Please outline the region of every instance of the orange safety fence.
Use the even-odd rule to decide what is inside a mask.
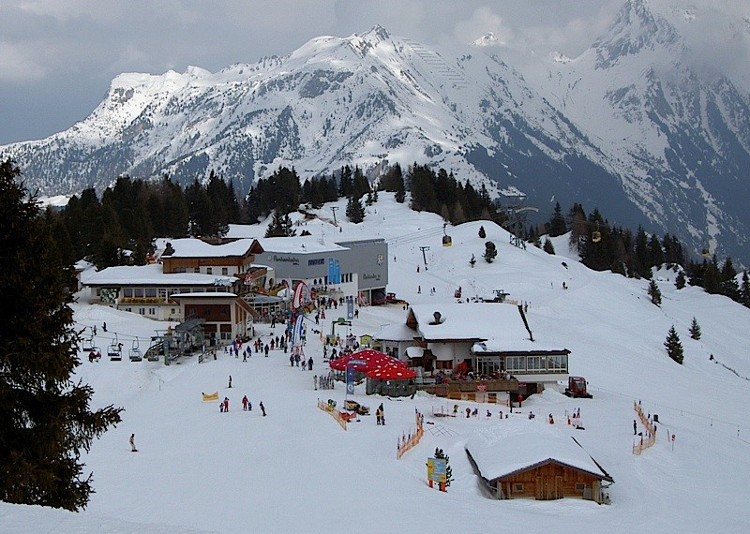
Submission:
[[[407,436],[402,434],[397,445],[397,459],[399,459],[407,452],[417,445],[420,441],[424,434],[423,423],[424,417],[420,412],[415,409],[416,415],[415,414],[416,422],[416,432]]]
[[[330,414],[340,425],[344,430],[347,430],[347,421],[338,410],[335,409],[335,404],[328,403],[318,400],[318,408],[325,412]]]
[[[646,429],[645,436],[641,435],[639,441],[633,444],[633,454],[640,455],[641,452],[654,445],[656,441],[656,427],[643,412],[641,405],[638,403],[634,402],[634,409],[641,423]]]

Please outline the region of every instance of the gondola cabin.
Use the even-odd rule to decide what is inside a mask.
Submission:
[[[442,238],[442,245],[446,247],[448,247],[452,246],[452,240],[451,236],[447,235],[444,235]]]

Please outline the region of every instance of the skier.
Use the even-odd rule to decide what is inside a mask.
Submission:
[[[246,395],[244,395],[242,401],[243,407],[243,411],[247,411],[249,401]]]
[[[633,425],[634,435],[637,435],[637,423],[635,419],[633,421]]]
[[[376,410],[376,423],[377,425],[381,425],[382,418],[382,414],[381,407],[378,407]]]
[[[314,386],[314,390],[317,390],[318,388],[318,379],[317,375],[314,375],[313,380]]]
[[[261,400],[259,404],[262,414],[262,416],[266,417],[266,413],[264,405],[262,401]]]
[[[132,433],[129,439],[129,441],[131,448],[131,452],[138,452],[138,451],[135,445],[134,438],[134,433]]]
[[[383,404],[381,403],[378,408],[380,412],[381,425],[385,425],[386,424],[385,421]]]
[[[232,379],[231,375],[229,375],[228,384],[228,388],[232,388]]]
[[[311,356],[308,360],[308,369],[311,370],[313,369],[313,360]]]
[[[290,366],[293,367],[294,367],[294,355],[290,355],[290,359],[289,357],[290,362]]]
[[[268,357],[269,351],[269,346],[266,344],[264,347],[265,357]]]
[[[224,411],[225,413],[229,411],[229,400],[226,396],[223,402],[224,406]]]
[[[103,322],[103,331],[106,332],[107,332],[107,327],[106,322]]]

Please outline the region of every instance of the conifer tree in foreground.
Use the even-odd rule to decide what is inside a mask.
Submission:
[[[676,362],[682,365],[684,358],[684,351],[679,337],[673,325],[671,326],[664,344],[667,351],[668,356]]]
[[[0,323],[0,501],[78,510],[85,507],[92,492],[92,475],[84,476],[80,453],[89,450],[94,439],[119,422],[121,409],[111,406],[95,411],[90,411],[89,404],[94,391],[87,385],[72,380],[74,371],[81,363],[77,354],[78,337],[73,328],[70,287],[76,287],[71,267],[64,264],[36,203],[23,185],[19,185],[20,170],[9,160],[0,163],[0,203],[4,208],[0,213],[0,268],[3,274],[0,284],[5,319]]]
[[[694,316],[689,330],[690,334],[690,337],[695,340],[700,340],[701,336],[701,330],[696,318]]]

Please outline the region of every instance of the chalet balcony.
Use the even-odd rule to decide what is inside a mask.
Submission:
[[[175,305],[175,303],[167,298],[153,297],[122,297],[119,302],[120,305],[127,305],[125,304],[134,305]]]

